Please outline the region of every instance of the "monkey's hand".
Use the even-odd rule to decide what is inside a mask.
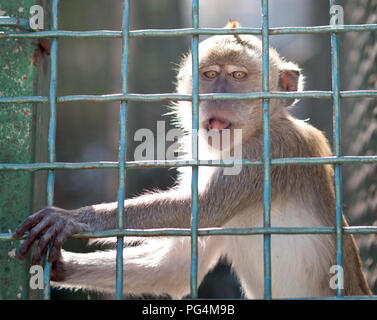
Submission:
[[[54,207],[48,207],[37,212],[26,219],[18,226],[13,235],[14,238],[19,238],[23,236],[25,232],[29,232],[26,239],[20,248],[17,258],[21,259],[25,259],[29,251],[35,242],[39,239],[37,246],[33,249],[31,264],[39,264],[46,252],[49,244],[51,244],[51,248],[47,261],[59,264],[60,253],[62,245],[68,237],[76,233],[89,231],[89,227],[85,224],[77,221],[74,215],[70,211]]]
[[[65,274],[65,268],[63,260],[61,256],[61,253],[59,253],[59,255],[58,260],[54,261],[51,265],[50,278],[52,281],[56,281],[56,282],[60,281],[64,281],[66,277]]]

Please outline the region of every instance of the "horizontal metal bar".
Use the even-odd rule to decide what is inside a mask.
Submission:
[[[28,38],[32,39],[37,38],[122,38],[122,32],[120,31],[103,30],[83,31],[71,31],[59,30],[53,31],[49,30],[47,31],[40,31],[25,33],[21,33],[4,31],[0,32],[0,39],[5,38]]]
[[[288,158],[272,159],[271,162],[272,165],[289,165],[293,164],[304,165],[309,165],[332,164],[360,164],[364,163],[369,164],[375,163],[377,160],[377,155],[372,156],[344,156],[334,157],[336,156],[328,157],[323,157],[293,158]]]
[[[198,236],[213,236],[236,235],[242,236],[270,234],[288,235],[317,234],[332,234],[336,232],[335,227],[305,227],[307,228],[273,227],[266,228],[260,227],[262,228],[198,228]],[[162,228],[160,229],[117,229],[98,232],[89,232],[76,234],[71,237],[74,238],[100,238],[125,236],[132,237],[181,236],[191,236],[191,229],[182,229]],[[377,233],[377,226],[353,226],[351,227],[343,227],[344,233],[347,234],[368,234]],[[14,241],[13,233],[0,233],[0,241]],[[26,239],[26,235],[20,239]]]
[[[158,94],[117,94],[95,95],[73,95],[57,97],[57,103],[80,102],[105,102],[128,101],[142,101],[146,102],[167,101],[191,101],[193,96],[171,93],[160,93]],[[307,99],[311,98],[316,99],[332,99],[332,91],[304,91],[302,92],[261,92],[238,94],[215,93],[209,94],[203,94],[199,95],[199,99],[204,101],[217,100],[251,100],[267,98],[268,99],[282,99],[293,98],[300,99],[302,98]],[[48,103],[49,101],[48,97],[38,96],[23,96],[19,97],[0,97],[0,104],[33,103]],[[340,92],[340,98],[377,98],[377,90],[354,90],[352,91],[344,91]]]
[[[33,30],[30,26],[29,20],[23,18],[6,16],[1,16],[0,19],[0,27],[14,27],[29,31],[33,31]]]
[[[49,101],[48,97],[38,96],[20,96],[18,97],[0,97],[0,104],[18,104],[37,103],[48,103]]]
[[[80,101],[81,102],[100,102],[123,101],[142,101],[146,102],[167,101],[182,100],[187,101],[191,101],[191,95],[185,95],[170,93],[160,93],[156,94],[119,94],[97,95],[79,95],[63,96],[58,98],[57,102],[59,103],[76,102]]]
[[[169,160],[132,161],[126,161],[125,165],[127,169],[140,168],[165,168],[176,167],[199,166],[222,167],[232,167],[236,165],[257,166],[263,165],[261,161],[251,161],[244,159],[237,159],[235,160],[200,160],[196,161],[192,160],[179,160],[175,161]],[[79,162],[75,163],[63,162],[39,163],[28,163],[22,164],[0,163],[0,170],[9,171],[26,171],[51,170],[67,170],[90,169],[113,169],[119,167],[119,163],[115,161],[100,161],[96,162]],[[287,158],[271,159],[271,165],[313,165],[336,164],[370,164],[377,163],[377,155],[373,156],[350,156],[332,157],[294,158]]]
[[[181,29],[159,29],[133,30],[129,32],[130,37],[134,38],[147,37],[174,37],[181,36],[204,35],[222,35],[241,34],[262,35],[262,28],[235,28],[231,29],[219,28],[183,28]],[[0,39],[3,38],[122,38],[122,31],[104,30],[82,31],[74,31],[58,30],[56,31],[41,31],[29,33],[4,32],[0,32]],[[300,34],[312,34],[337,32],[352,32],[377,31],[377,24],[362,24],[360,25],[332,25],[301,27],[281,27],[269,28],[269,35]]]
[[[235,28],[231,29],[223,28],[202,28],[196,29],[192,28],[176,29],[157,29],[135,30],[130,32],[131,37],[153,37],[177,36],[190,35],[228,35],[241,34],[262,35],[262,28],[241,27],[243,28]],[[361,25],[352,25],[338,26],[332,25],[301,27],[277,27],[269,28],[269,35],[299,34],[310,34],[336,32],[348,32],[377,31],[377,24],[363,24]]]

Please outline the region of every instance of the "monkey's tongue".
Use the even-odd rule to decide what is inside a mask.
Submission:
[[[220,131],[224,129],[229,128],[231,124],[230,122],[221,120],[217,118],[213,118],[209,120],[208,129],[209,130],[215,130]]]

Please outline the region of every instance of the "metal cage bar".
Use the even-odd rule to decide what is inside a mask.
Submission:
[[[122,100],[120,108],[120,126],[119,130],[120,134],[119,151],[118,161],[119,165],[118,172],[118,197],[117,220],[117,225],[120,230],[124,228],[124,208],[125,190],[126,168],[125,164],[126,158],[126,143],[127,139],[126,132],[127,108],[127,102]],[[126,94],[128,90],[128,84],[127,80],[128,68],[129,38],[129,0],[123,0],[122,36],[122,50],[121,73],[121,90],[123,94]],[[116,292],[115,297],[120,301],[123,297],[123,255],[124,239],[122,236],[118,236],[116,250]]]
[[[192,95],[186,95],[171,93],[149,94],[120,94],[94,95],[73,95],[57,97],[57,103],[61,104],[69,102],[88,102],[92,103],[97,102],[130,101],[143,101],[147,102],[166,101],[192,101]],[[238,94],[228,93],[223,93],[199,94],[199,100],[244,100],[267,99],[284,99],[288,98],[307,99],[332,99],[333,97],[332,91],[315,91],[293,92],[258,92]],[[37,96],[22,96],[20,97],[0,97],[0,104],[15,103],[23,104],[24,103],[49,103],[49,97]],[[350,91],[340,91],[340,98],[377,98],[377,90],[354,90]]]
[[[58,30],[58,0],[53,0],[51,30],[32,32],[0,32],[0,39],[13,38],[52,38],[50,65],[50,89],[49,96],[0,97],[0,104],[11,103],[49,103],[50,115],[48,146],[48,163],[17,164],[7,163],[0,164],[0,170],[20,170],[29,171],[48,170],[47,205],[53,205],[54,170],[70,170],[112,168],[118,168],[118,196],[117,229],[98,232],[87,232],[74,235],[75,238],[117,237],[116,278],[116,298],[121,300],[123,293],[123,236],[191,236],[191,257],[190,280],[191,298],[197,298],[198,245],[198,236],[245,235],[264,235],[264,267],[265,299],[271,299],[271,234],[334,234],[336,241],[336,261],[339,266],[343,266],[343,234],[364,234],[377,233],[377,226],[345,227],[342,220],[342,190],[341,165],[348,164],[377,163],[377,156],[342,156],[340,136],[340,98],[377,98],[377,90],[364,90],[340,91],[339,74],[339,56],[338,33],[343,32],[377,31],[377,24],[355,25],[269,28],[268,15],[268,0],[261,0],[262,8],[262,27],[226,29],[214,28],[199,28],[199,0],[192,0],[192,27],[184,29],[165,29],[129,30],[129,0],[123,0],[123,19],[121,31],[98,30],[94,31],[68,31]],[[183,167],[192,166],[192,176],[191,229],[125,229],[124,220],[124,199],[126,170],[136,168],[171,167]],[[198,228],[198,166],[232,166],[236,164],[255,166],[262,166],[264,181],[264,210],[263,214],[264,225],[260,228]],[[335,168],[335,227],[284,228],[280,227],[271,227],[270,215],[271,205],[271,186],[270,175],[271,165],[308,165],[332,164]],[[200,100],[228,100],[263,99],[263,161],[249,161],[245,159],[213,162],[204,160],[198,160],[198,109]],[[172,161],[126,161],[126,121],[128,101],[170,101],[172,100],[192,101],[192,160]],[[120,133],[118,162],[94,162],[64,163],[55,161],[56,104],[76,101],[90,102],[113,101],[120,101]],[[333,100],[333,132],[334,156],[317,158],[292,158],[270,159],[269,113],[269,100],[280,98],[309,98]],[[262,92],[243,94],[199,94],[198,83],[199,35],[227,35],[229,34],[249,34],[262,35],[262,70]],[[192,35],[192,62],[193,84],[192,95],[169,94],[129,94],[127,88],[128,54],[129,38],[134,37],[166,37]],[[121,93],[105,95],[75,95],[56,97],[57,76],[57,52],[58,38],[122,38]],[[269,92],[269,36],[289,34],[317,34],[330,32],[331,42],[331,53],[332,91],[276,92]],[[50,299],[50,264],[46,261],[44,279],[44,299]],[[26,23],[10,17],[0,17],[0,26],[22,26]],[[338,288],[335,296],[328,299],[363,299],[367,297],[344,297],[342,288]],[[13,241],[12,233],[0,234],[0,241]],[[329,0],[330,6],[337,4],[337,0]]]
[[[194,166],[231,167],[235,165],[254,166],[258,166],[262,165],[262,161],[250,161],[246,159],[238,159],[236,160],[220,160],[215,162],[206,160],[188,160],[166,161],[157,160],[145,161],[126,161],[125,165],[127,169],[144,168],[164,168]],[[102,161],[96,162],[84,162],[74,163],[64,162],[42,163],[28,163],[24,164],[14,163],[4,163],[0,164],[0,170],[17,171],[22,171],[57,170],[103,169],[109,169],[118,168],[120,162]],[[271,159],[271,165],[290,165],[294,164],[301,165],[345,164],[370,164],[377,163],[377,155],[375,156],[350,156],[328,157],[296,158],[277,158]]]
[[[335,234],[336,230],[335,227],[272,227],[267,228],[261,227],[259,228],[198,228],[198,236],[212,236],[235,235],[245,236],[250,235],[277,234]],[[140,236],[144,237],[165,236],[191,236],[191,229],[161,228],[157,229],[117,229],[98,232],[91,232],[79,233],[72,236],[72,238],[78,238],[82,239],[93,238],[99,238],[123,236]],[[370,234],[377,233],[377,226],[362,226],[360,227],[343,227],[344,234]],[[13,241],[13,233],[0,233],[0,241]],[[25,235],[22,239],[26,239]]]
[[[271,179],[270,175],[271,171],[270,154],[270,125],[269,100],[265,98],[262,101],[262,109],[263,117],[262,115],[263,138],[263,187],[264,185],[263,194],[263,222],[264,228],[269,228],[271,225],[271,219],[270,215],[271,207]],[[263,92],[269,92],[269,38],[268,31],[269,27],[268,6],[269,5],[268,0],[262,0],[261,5],[262,3],[262,88]],[[264,260],[264,298],[270,301],[271,297],[271,234],[264,234],[264,248],[263,252]]]
[[[48,140],[48,162],[54,162],[56,157],[55,150],[56,122],[56,101],[57,95],[56,93],[57,89],[58,55],[58,39],[53,39],[51,44],[50,55],[50,77],[49,100],[49,110],[50,114]],[[51,264],[47,259],[50,249],[48,248],[46,256],[46,261],[44,267],[44,280],[43,299],[50,300],[50,276]],[[47,206],[53,206],[54,198],[54,191],[55,171],[50,169],[48,172],[47,187]],[[58,30],[58,10],[59,0],[53,0],[52,7],[52,30]]]
[[[198,166],[194,165],[192,168],[191,202],[191,259],[190,282],[191,299],[196,299],[198,296],[198,287],[197,283],[198,269],[198,193]],[[193,35],[192,38],[192,158],[196,163],[198,160],[198,139],[199,117],[198,111],[199,105],[199,53],[198,49],[199,41],[199,35]],[[192,27],[195,29],[199,28],[199,0],[192,0]]]
[[[262,35],[262,28],[245,28],[247,27],[230,29],[218,28],[191,28],[173,29],[158,29],[136,30],[130,31],[130,37],[174,37],[196,35],[218,35],[241,34]],[[58,30],[54,31],[50,30],[48,31],[41,31],[30,33],[19,33],[4,31],[0,33],[0,39],[5,38],[122,38],[122,31],[99,30],[85,31],[72,31]],[[331,25],[319,26],[295,27],[281,27],[269,28],[269,35],[303,34],[313,34],[334,32],[338,33],[345,32],[352,32],[377,31],[377,24],[364,24],[362,25],[355,25],[335,26]],[[0,26],[10,24],[12,23],[5,20],[2,24],[2,19],[0,16]]]
[[[338,37],[336,33],[331,32],[331,72],[333,96],[333,145],[335,158],[341,156],[341,134],[340,111],[340,95],[339,62],[339,52]],[[335,215],[336,237],[336,262],[338,267],[343,271],[343,242],[342,199],[342,187],[341,164],[335,164],[334,166],[335,200]],[[338,285],[336,291],[336,295],[339,297],[343,295],[343,277],[338,277]],[[331,7],[337,4],[337,0],[329,0],[330,7]],[[338,276],[343,275],[342,271]],[[341,282],[341,286],[339,282]]]

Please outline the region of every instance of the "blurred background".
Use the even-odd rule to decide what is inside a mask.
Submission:
[[[57,161],[77,162],[86,161],[117,161],[119,137],[119,103],[66,103],[57,105]],[[120,92],[121,39],[59,39],[58,96],[80,94],[107,94]],[[191,37],[169,37],[165,38],[131,38],[130,43],[128,84],[130,93],[165,93],[174,92],[175,66],[191,44]],[[306,90],[331,90],[330,34],[316,35],[283,35],[270,37],[270,44],[289,60],[297,62],[303,69],[306,76]],[[55,189],[55,205],[69,209],[96,203],[117,201],[117,170],[101,170],[57,171]],[[121,30],[121,0],[65,0],[60,3],[59,28],[63,30]],[[182,28],[191,26],[191,0],[138,0],[131,3],[130,29],[167,28]],[[327,0],[270,0],[270,27],[329,25],[329,5]],[[200,27],[223,27],[229,19],[239,20],[243,27],[261,27],[260,0],[239,0],[235,2],[230,0],[200,0]],[[376,166],[370,166],[363,176],[358,175],[358,185],[347,185],[348,178],[358,173],[361,167],[344,170],[345,190],[345,213],[352,223],[376,223],[376,204],[372,202],[358,211],[354,206],[362,206],[364,199],[375,196],[375,189],[368,191],[376,182],[371,173],[376,172]],[[371,69],[375,68],[375,35],[370,41],[370,36],[353,33],[348,42],[345,34],[340,34],[340,44],[341,59],[348,60],[347,69],[341,65],[342,89],[376,89],[376,80],[353,83],[349,80],[358,72],[361,57],[359,47],[353,48],[355,42],[362,37],[373,46],[364,58],[372,59]],[[163,116],[167,111],[167,103],[139,103],[130,102],[128,106],[127,134],[128,138],[128,160],[133,160],[133,151],[136,145],[133,138],[136,130],[140,128],[148,128],[155,132],[157,119],[169,122],[168,116]],[[226,262],[221,262],[205,279],[199,290],[199,298],[238,298],[242,297],[237,281]],[[166,189],[173,184],[176,173],[174,169],[138,169],[127,171],[126,194],[130,197],[140,194],[143,190],[155,188]],[[326,133],[327,137],[332,141],[332,107],[331,100],[304,99],[292,111],[297,118],[310,119],[310,123]],[[352,144],[363,120],[346,123],[342,138],[343,153],[364,155],[371,150],[369,141],[362,147],[358,144]],[[360,12],[360,8],[373,7],[368,1],[353,1],[353,7],[346,1],[341,1],[345,9],[345,25],[352,20],[356,23],[370,23],[371,11]],[[375,257],[370,260],[370,250],[377,254],[376,239],[371,236],[364,236],[357,240],[364,246],[363,256],[368,270],[376,269]],[[63,290],[53,290],[52,299],[84,299],[102,297],[96,294],[80,292],[71,293]],[[86,250],[82,242],[70,240],[65,249],[80,251]],[[357,101],[343,101],[342,112],[351,113]],[[362,107],[371,110],[375,107],[375,102],[364,103]],[[375,287],[376,279],[371,272],[369,278],[371,285]],[[364,128],[369,125],[371,117],[364,120]],[[367,190],[358,199],[356,191]],[[345,52],[354,50],[353,60]]]

